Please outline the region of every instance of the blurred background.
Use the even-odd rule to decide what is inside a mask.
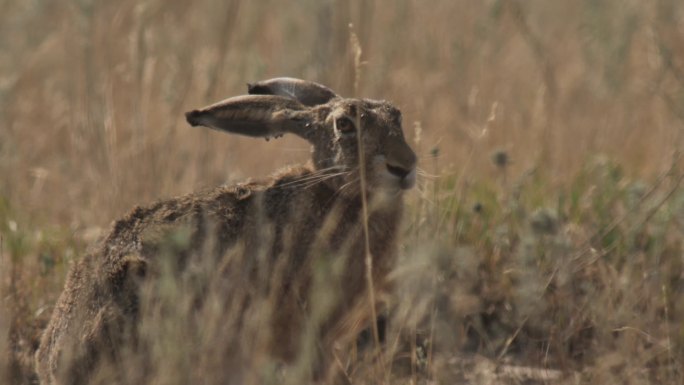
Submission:
[[[682,161],[677,154],[684,149],[684,3],[680,0],[481,0],[303,0],[299,1],[137,0],[0,0],[0,276],[14,315],[0,320],[13,351],[26,351],[50,313],[69,266],[112,222],[136,205],[224,183],[267,176],[279,167],[308,160],[309,148],[303,140],[287,137],[268,142],[188,127],[183,112],[246,92],[246,83],[285,75],[324,83],[342,95],[391,100],[403,111],[404,132],[419,156],[421,175],[417,189],[410,193],[400,272],[407,323],[428,342],[412,349],[412,368],[420,366],[419,348],[431,352],[433,335],[447,344],[500,359],[512,352],[531,364],[577,370],[597,362],[594,371],[582,371],[586,383],[682,383],[684,355],[684,203]],[[440,371],[438,360],[428,359],[431,374]]]
[[[343,95],[392,100],[403,110],[406,134],[421,153],[422,167],[429,170],[426,160],[437,150],[442,164],[461,176],[492,177],[491,154],[503,149],[511,161],[510,176],[540,166],[559,183],[572,174],[591,156],[602,153],[626,166],[631,174],[647,175],[661,170],[670,163],[673,149],[682,148],[684,127],[684,4],[677,0],[631,1],[429,1],[337,0],[315,1],[138,1],[2,1],[0,11],[0,196],[22,212],[52,223],[69,226],[104,225],[133,205],[248,176],[264,176],[280,166],[308,159],[308,145],[294,137],[268,142],[189,128],[183,118],[184,111],[246,92],[245,82],[290,75],[324,83]]]

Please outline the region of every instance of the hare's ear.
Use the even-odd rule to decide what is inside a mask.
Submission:
[[[201,109],[190,111],[185,114],[189,124],[193,126],[204,126],[217,130],[249,136],[269,138],[281,136],[286,133],[293,133],[304,138],[308,138],[307,132],[310,125],[311,115],[307,107],[292,99],[280,96],[270,95],[247,95],[230,98]]]
[[[307,106],[313,106],[327,103],[330,100],[337,97],[336,93],[327,87],[317,83],[294,78],[283,77],[281,78],[276,78],[255,83],[248,83],[248,90],[249,94],[258,95],[278,95],[294,99]]]

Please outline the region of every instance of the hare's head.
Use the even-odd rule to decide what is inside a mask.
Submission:
[[[248,85],[249,95],[234,97],[199,110],[188,112],[185,117],[192,126],[200,125],[223,131],[264,138],[278,137],[290,132],[307,140],[313,145],[313,161],[316,171],[326,183],[344,195],[359,194],[362,164],[368,192],[378,191],[395,192],[411,188],[415,184],[416,172],[416,156],[405,141],[402,129],[401,112],[389,102],[364,99],[343,99],[326,87],[315,83],[289,78],[279,78]]]

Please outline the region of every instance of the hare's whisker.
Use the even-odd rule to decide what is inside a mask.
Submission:
[[[316,175],[310,175],[310,176],[285,183],[279,184],[279,187],[285,187],[298,186],[306,183],[307,182],[318,182],[322,180],[325,180],[344,175],[348,172],[340,172],[338,173],[324,173]]]

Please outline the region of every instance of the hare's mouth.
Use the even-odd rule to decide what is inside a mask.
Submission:
[[[414,168],[405,176],[400,179],[399,184],[399,185],[401,189],[406,190],[410,189],[414,187],[416,182],[416,169]]]
[[[386,167],[389,173],[393,176],[398,179],[399,187],[404,190],[410,189],[415,185],[416,179],[416,172],[415,168],[408,171],[400,167],[393,166],[388,163]]]
[[[406,168],[387,161],[386,157],[381,155],[375,157],[373,161],[374,168],[379,184],[387,189],[394,190],[408,190],[415,186],[416,180],[416,172],[415,167]]]

